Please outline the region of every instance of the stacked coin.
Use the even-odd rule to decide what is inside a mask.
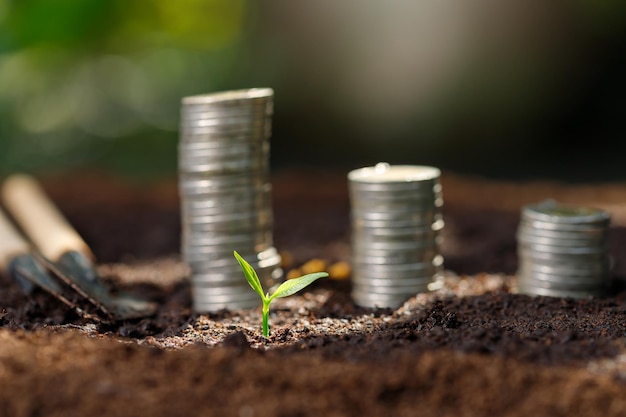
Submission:
[[[181,249],[183,258],[191,268],[192,293],[194,310],[204,312],[215,311],[223,308],[234,309],[252,308],[260,304],[260,298],[249,286],[233,254],[235,249],[254,267],[266,288],[275,284],[281,279],[280,257],[273,245],[273,220],[271,202],[271,185],[269,179],[269,142],[273,109],[273,89],[249,89],[186,97],[182,99],[179,150],[179,188],[181,201],[182,235]]]
[[[519,292],[533,295],[580,298],[604,295],[609,285],[610,259],[608,252],[608,231],[610,220],[609,214],[602,210],[588,207],[559,204],[551,199],[538,204],[522,207],[521,219],[517,234],[519,267]]]
[[[398,165],[392,166],[386,163],[380,163],[375,166],[352,170],[348,175],[351,209],[352,235],[352,297],[358,305],[369,307],[385,307],[396,308],[413,295],[431,290],[440,282],[443,260],[439,252],[439,233],[443,226],[441,208],[443,203],[439,169],[425,166]]]

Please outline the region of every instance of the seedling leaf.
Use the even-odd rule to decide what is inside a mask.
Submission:
[[[262,299],[266,299],[263,289],[257,274],[253,267],[234,250],[234,255],[239,263],[243,271],[245,277],[247,281],[254,291],[258,293]]]
[[[325,272],[314,273],[305,275],[300,277],[288,280],[282,283],[276,290],[269,299],[270,301],[276,298],[280,298],[289,296],[299,291],[312,283],[316,280],[323,277],[327,277],[329,274]]]
[[[269,308],[272,301],[276,298],[287,297],[299,291],[309,285],[316,280],[323,277],[326,277],[330,274],[323,272],[313,273],[283,282],[272,295],[264,294],[262,286],[257,274],[251,265],[246,262],[235,250],[234,255],[241,267],[247,281],[253,290],[258,293],[262,300],[262,328],[263,336],[269,337]]]

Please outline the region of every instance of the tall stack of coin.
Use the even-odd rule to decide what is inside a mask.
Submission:
[[[441,208],[443,203],[439,169],[425,166],[400,165],[392,166],[386,163],[380,163],[375,166],[352,170],[348,175],[351,209],[352,235],[352,296],[356,304],[367,307],[398,307],[414,294],[431,290],[440,282],[443,259],[439,252],[439,232],[443,227]]]
[[[608,230],[611,216],[603,210],[588,207],[559,204],[551,199],[540,203],[523,207],[521,213],[521,219],[517,235],[519,266],[519,292],[533,295],[580,298],[604,295],[609,285],[610,259],[608,251]]]
[[[259,296],[249,287],[233,254],[235,249],[254,267],[266,288],[276,284],[282,276],[280,265],[281,258],[273,246],[273,219],[271,203],[271,186],[269,178],[269,142],[273,109],[273,89],[249,89],[186,97],[182,99],[179,148],[179,188],[181,201],[182,235],[181,249],[184,261],[190,266],[194,310],[202,312],[216,311],[223,308],[234,309],[252,308],[260,304]]]

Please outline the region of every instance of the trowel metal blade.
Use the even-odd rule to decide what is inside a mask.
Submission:
[[[71,280],[94,301],[100,304],[118,320],[141,318],[150,316],[155,314],[157,310],[157,304],[143,299],[135,295],[124,293],[116,294],[112,294],[107,286],[98,275],[92,262],[80,252],[74,251],[69,251],[64,254],[56,264],[60,270],[67,278]]]

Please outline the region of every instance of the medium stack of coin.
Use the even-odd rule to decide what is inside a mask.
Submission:
[[[352,237],[352,296],[356,304],[367,307],[398,307],[415,294],[431,290],[439,284],[443,265],[443,258],[439,252],[439,233],[443,226],[441,210],[443,203],[439,169],[425,166],[400,165],[392,166],[386,163],[380,163],[375,166],[352,170],[348,175],[351,209]]]
[[[532,295],[580,298],[604,295],[610,283],[610,257],[608,251],[608,230],[611,216],[603,210],[588,207],[560,204],[552,200],[522,207],[521,218],[517,234],[519,267],[518,271],[519,283],[519,292]]]
[[[269,178],[269,142],[273,109],[273,89],[249,89],[186,97],[182,99],[179,148],[179,188],[181,203],[182,230],[181,249],[184,260],[191,268],[191,284],[194,310],[201,312],[217,311],[224,308],[233,309],[251,308],[260,304],[260,298],[249,286],[232,252],[236,250],[254,267],[266,288],[276,284],[281,278],[280,257],[273,245],[273,219],[271,203],[271,186]]]

